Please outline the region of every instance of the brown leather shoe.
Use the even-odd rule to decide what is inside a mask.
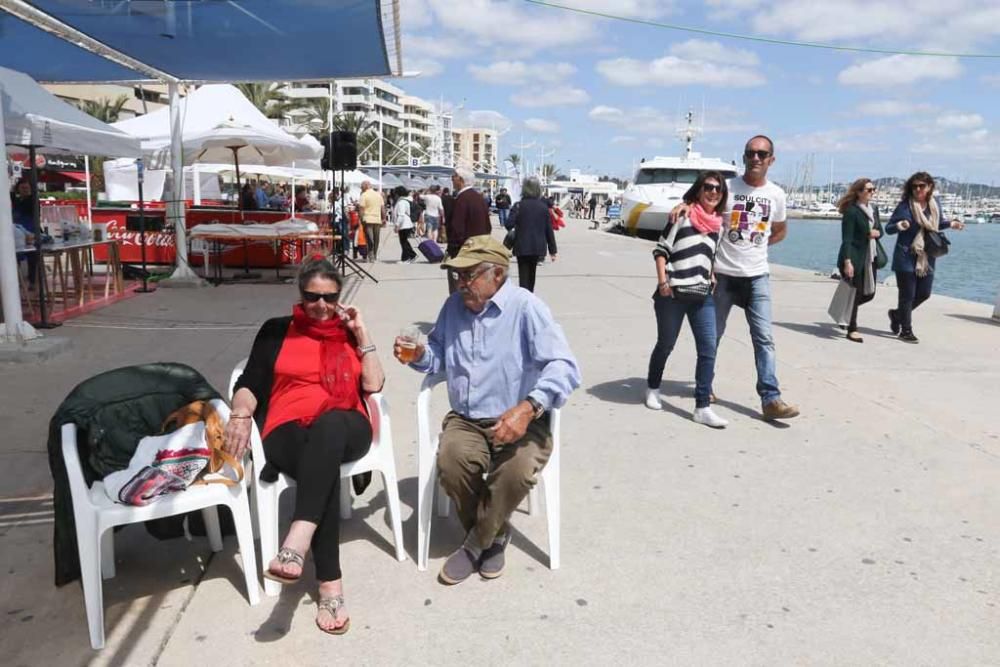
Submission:
[[[794,418],[800,414],[799,409],[786,403],[782,399],[777,399],[768,403],[763,406],[763,415],[764,419],[769,421],[773,420]]]

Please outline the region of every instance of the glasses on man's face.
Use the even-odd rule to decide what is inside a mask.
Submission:
[[[481,275],[486,272],[488,267],[484,267],[473,271],[463,271],[453,270],[449,272],[451,278],[458,283],[468,284],[476,280]]]
[[[316,303],[321,299],[328,304],[336,304],[339,299],[339,292],[318,293],[304,290],[302,293],[302,297],[305,302],[312,303]]]
[[[765,160],[771,156],[771,152],[766,150],[755,150],[747,149],[744,154],[744,158],[751,159],[755,157],[760,160]]]
[[[708,193],[712,193],[717,192],[721,193],[722,187],[720,184],[710,183],[703,183],[702,187],[702,191]]]
[[[926,189],[930,187],[929,184],[925,183],[915,183],[913,187],[914,187],[915,190],[921,190]]]

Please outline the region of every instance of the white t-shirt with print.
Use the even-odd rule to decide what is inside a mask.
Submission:
[[[742,177],[738,176],[727,180],[728,194],[719,249],[716,256],[715,271],[720,274],[741,277],[754,277],[769,273],[768,258],[768,241],[772,231],[772,223],[786,221],[786,194],[782,188],[772,182],[756,187],[747,184]]]

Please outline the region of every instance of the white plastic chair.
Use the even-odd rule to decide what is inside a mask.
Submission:
[[[258,605],[260,598],[256,574],[257,570],[246,476],[241,484],[226,486],[222,484],[196,485],[183,491],[166,495],[143,508],[115,503],[108,497],[101,480],[88,488],[84,479],[77,447],[77,426],[71,422],[62,425],[61,437],[62,453],[68,476],[72,498],[84,596],[92,649],[101,649],[105,644],[102,577],[106,580],[115,576],[114,543],[114,527],[166,517],[198,510],[202,511],[210,546],[214,552],[222,551],[223,544],[216,505],[227,505],[231,510],[236,530],[250,605]],[[230,409],[222,400],[212,400],[224,423],[229,419]]]
[[[354,475],[371,471],[379,471],[385,487],[397,561],[406,560],[402,533],[401,510],[393,448],[391,425],[387,403],[382,393],[370,394],[366,399],[372,423],[373,439],[368,453],[360,459],[342,464],[340,474],[342,480],[347,480]],[[272,483],[260,481],[260,473],[265,459],[262,442],[255,422],[251,420],[251,449],[255,465],[252,483],[261,545],[261,560],[262,574],[269,561],[278,553],[278,511],[280,495],[285,490],[296,486],[296,482],[285,474],[279,474],[278,480]],[[342,519],[347,520],[351,515],[352,501],[350,483],[341,483],[340,511]],[[229,395],[232,400],[234,385],[241,375],[247,360],[243,359],[233,370],[229,385]],[[264,592],[270,596],[278,595],[281,587],[280,583],[264,578]]]
[[[417,403],[418,443],[418,569],[422,571],[427,569],[432,518],[431,511],[434,501],[434,492],[438,489],[438,516],[448,516],[451,502],[443,489],[438,488],[438,469],[436,463],[439,444],[438,427],[432,431],[430,421],[432,392],[435,386],[445,380],[445,373],[427,376],[423,381]],[[553,448],[550,458],[539,476],[538,484],[532,488],[528,498],[528,513],[533,515],[538,504],[538,491],[540,486],[544,494],[544,503],[548,526],[550,569],[558,569],[560,565],[560,461],[561,455],[560,440],[561,414],[559,408],[550,411],[550,425],[553,441]]]

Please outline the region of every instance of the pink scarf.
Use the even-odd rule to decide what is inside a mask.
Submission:
[[[693,227],[702,234],[717,233],[721,230],[722,216],[717,213],[709,213],[702,207],[700,203],[696,202],[689,207],[688,217]]]
[[[360,373],[360,363],[357,357],[353,337],[339,317],[324,321],[315,320],[307,314],[301,304],[296,304],[293,308],[293,324],[300,333],[321,342],[319,364],[321,384],[329,396],[320,412],[332,409],[357,409],[361,402],[359,392],[358,380]]]

